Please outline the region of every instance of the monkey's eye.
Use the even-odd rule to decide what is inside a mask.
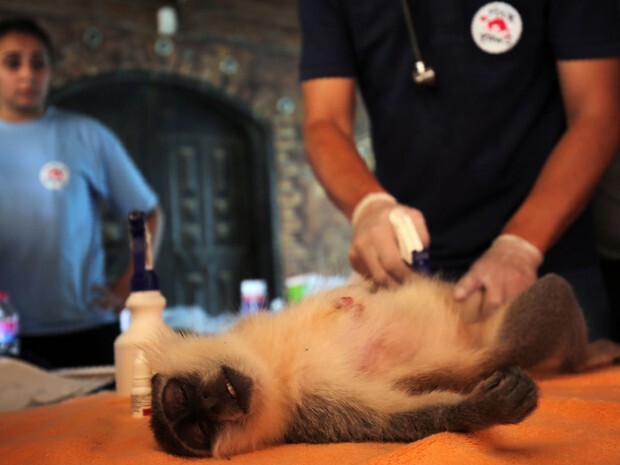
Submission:
[[[229,394],[232,399],[237,399],[237,395],[236,392],[229,379],[224,374],[225,384],[226,388]]]
[[[239,371],[227,365],[222,365],[219,379],[221,395],[226,395],[236,403],[243,413],[248,413],[250,407],[250,403],[252,395],[253,382],[251,378],[245,375]]]

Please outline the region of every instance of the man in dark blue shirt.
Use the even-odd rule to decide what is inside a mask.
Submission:
[[[331,199],[353,222],[353,238],[349,253],[353,269],[385,287],[411,278],[411,271],[403,262],[387,215],[398,205],[411,217],[425,245],[430,246],[432,268],[449,278],[458,279],[455,296],[460,301],[482,288],[485,292],[483,311],[488,312],[520,292],[542,274],[553,271],[570,280],[587,314],[592,336],[606,336],[609,324],[587,207],[593,190],[620,143],[620,15],[615,0],[516,0],[509,2],[462,1],[300,0],[302,39],[301,75],[305,109],[304,133],[309,160]],[[370,121],[376,169],[373,174],[356,150],[353,131],[356,89],[361,93]],[[412,80],[412,70],[420,65],[419,51],[435,73],[434,86],[419,86]],[[418,43],[411,43],[407,23],[413,24]]]

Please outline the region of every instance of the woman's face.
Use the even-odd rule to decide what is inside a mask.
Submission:
[[[16,122],[35,119],[43,114],[50,81],[50,59],[48,51],[45,46],[37,37],[27,34],[16,32],[12,32],[0,37],[0,119]]]

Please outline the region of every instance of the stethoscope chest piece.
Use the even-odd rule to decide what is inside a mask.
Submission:
[[[429,67],[427,68],[423,61],[417,61],[415,64],[415,68],[412,74],[413,80],[416,85],[425,86],[435,86],[435,72],[433,68]]]
[[[412,74],[413,80],[416,85],[427,87],[435,86],[435,70],[431,67],[427,67],[422,57],[413,22],[411,11],[408,0],[401,0],[401,3],[407,27],[415,63],[415,67]]]

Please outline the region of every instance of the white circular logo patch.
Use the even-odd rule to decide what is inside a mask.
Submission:
[[[480,49],[491,54],[499,54],[507,52],[517,44],[521,36],[523,23],[520,15],[514,7],[504,2],[492,2],[483,6],[477,11],[472,20],[471,29],[473,40]]]
[[[50,190],[61,190],[68,184],[70,177],[70,171],[68,166],[61,162],[55,161],[45,164],[41,169],[39,175],[40,181],[44,187]]]

